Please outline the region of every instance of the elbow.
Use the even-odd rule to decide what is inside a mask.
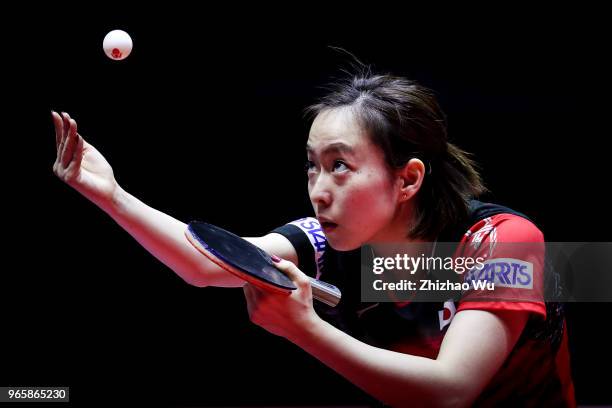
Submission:
[[[474,398],[468,393],[464,391],[451,388],[442,388],[435,394],[423,399],[422,406],[434,408],[460,408],[469,407],[473,404]],[[400,405],[403,406],[411,406],[415,405],[413,401],[410,405]]]
[[[459,408],[468,407],[472,404],[474,399],[466,393],[459,391],[440,388],[440,390],[427,396],[416,397],[412,396],[407,399],[403,397],[397,400],[390,399],[385,401],[384,402],[390,406],[395,407],[416,407],[439,408]]]
[[[443,408],[452,407],[468,407],[472,405],[479,394],[479,390],[474,388],[472,384],[468,384],[462,376],[456,373],[447,373],[446,380],[442,382],[443,384],[436,396],[431,400],[435,402],[435,406]]]
[[[419,393],[411,393],[410,396],[404,395],[401,401],[389,401],[388,404],[394,407],[418,406],[422,407],[441,408],[455,408],[470,407],[474,402],[478,395],[478,390],[474,388],[471,384],[467,383],[461,374],[453,371],[442,368],[436,377],[432,378],[430,384],[420,387]]]
[[[450,407],[457,408],[468,407],[472,405],[474,399],[467,393],[463,392],[458,392],[454,393],[450,393],[442,398],[439,402],[439,407],[445,407],[443,408]]]

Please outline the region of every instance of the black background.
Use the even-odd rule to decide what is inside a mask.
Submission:
[[[246,236],[257,236],[293,219],[312,215],[303,168],[308,124],[301,110],[322,94],[321,86],[348,67],[347,56],[328,47],[344,47],[377,70],[406,76],[434,89],[449,119],[450,140],[476,155],[491,193],[485,199],[508,205],[533,217],[549,241],[610,241],[607,226],[608,155],[606,43],[609,36],[595,11],[480,10],[442,18],[438,12],[398,11],[383,5],[334,14],[324,7],[235,9],[223,12],[175,5],[124,12],[123,7],[101,4],[84,13],[60,9],[38,10],[35,18],[25,9],[7,17],[5,41],[4,82],[6,109],[4,144],[5,237],[1,292],[3,357],[0,365],[1,385],[70,385],[73,404],[125,400],[174,405],[263,405],[348,404],[364,401],[355,387],[291,344],[249,323],[242,290],[190,287],[150,255],[106,215],[56,178],[52,171],[55,152],[50,110],[67,111],[79,122],[79,132],[109,160],[122,187],[150,205],[181,220],[202,219]],[[568,322],[577,399],[582,404],[612,403],[603,385],[610,362],[607,352],[610,304],[570,304]],[[132,54],[124,61],[110,61],[101,50],[104,34],[118,28],[127,31],[135,42]]]

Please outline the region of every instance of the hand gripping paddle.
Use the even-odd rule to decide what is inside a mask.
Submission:
[[[246,281],[262,289],[280,293],[288,294],[297,288],[291,279],[276,267],[269,254],[250,242],[234,234],[219,227],[204,222],[192,221],[188,225],[185,235],[192,245],[213,262],[225,270]],[[333,307],[339,303],[341,296],[340,290],[335,286],[310,277],[313,298]]]

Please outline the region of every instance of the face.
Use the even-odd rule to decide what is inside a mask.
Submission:
[[[322,224],[329,243],[334,249],[345,251],[355,249],[367,242],[384,241],[391,238],[390,231],[397,211],[399,187],[395,185],[389,169],[386,167],[383,151],[371,142],[349,108],[342,108],[324,111],[316,117],[311,127],[307,144],[308,166],[308,188],[310,199],[317,217]]]

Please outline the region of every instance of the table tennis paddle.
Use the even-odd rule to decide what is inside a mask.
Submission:
[[[213,262],[225,270],[246,281],[262,289],[280,293],[288,294],[297,288],[291,279],[276,267],[269,254],[250,242],[232,233],[214,225],[198,221],[193,221],[188,224],[185,234],[191,244]],[[333,307],[339,303],[341,296],[340,290],[333,285],[310,277],[313,298]]]

